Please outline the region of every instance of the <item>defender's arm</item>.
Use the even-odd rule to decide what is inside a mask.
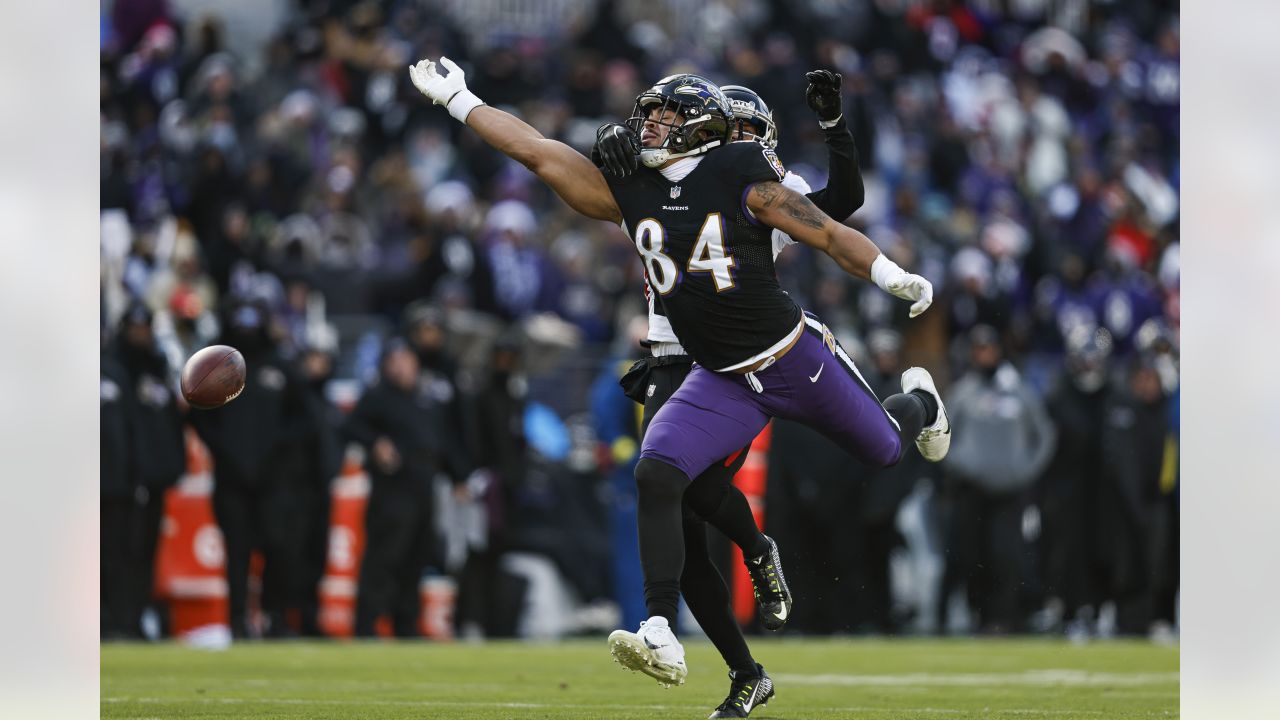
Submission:
[[[826,253],[847,273],[865,280],[871,280],[887,292],[900,298],[913,301],[910,316],[915,317],[928,308],[932,301],[932,286],[926,278],[907,273],[881,253],[876,245],[862,233],[834,221],[814,205],[807,197],[773,181],[754,183],[747,193],[747,207],[759,221],[786,233],[796,240]]]
[[[861,207],[865,199],[865,187],[859,170],[856,144],[843,116],[840,90],[841,75],[828,70],[815,70],[805,74],[810,83],[806,91],[806,101],[817,117],[828,147],[829,161],[829,178],[826,188],[807,195],[823,212],[842,222]]]
[[[447,76],[438,73],[433,62],[423,60],[410,68],[410,76],[417,88],[437,104],[444,105],[452,116],[475,130],[486,143],[529,168],[572,208],[585,216],[615,223],[621,222],[622,215],[602,174],[587,158],[563,143],[546,138],[531,126],[510,114],[488,106],[466,88],[464,72],[448,58],[442,57],[440,63],[448,72]]]
[[[831,127],[823,129],[829,157],[829,174],[827,186],[821,190],[813,192],[807,195],[819,209],[838,221],[848,218],[863,205],[865,198],[865,189],[858,165],[857,149],[852,135],[842,116]]]

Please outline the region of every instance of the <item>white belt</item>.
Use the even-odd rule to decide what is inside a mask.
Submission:
[[[746,367],[758,361],[775,354],[788,346],[794,340],[798,337],[805,327],[805,322],[802,320],[793,330],[771,347],[745,360],[723,368],[716,370],[716,372],[728,372]],[[758,367],[755,372],[762,370],[769,365],[767,364],[759,368]]]

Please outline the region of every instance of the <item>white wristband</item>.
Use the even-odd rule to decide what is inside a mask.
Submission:
[[[883,290],[891,292],[887,285],[894,282],[907,273],[901,267],[881,253],[871,265],[870,274],[872,281]]]
[[[836,126],[842,119],[843,115],[841,114],[834,119],[830,121],[825,121],[819,120],[820,128],[825,129],[830,129]]]
[[[466,124],[466,120],[471,111],[477,107],[486,104],[474,94],[465,88],[453,96],[448,102],[446,106],[450,115],[461,123]]]

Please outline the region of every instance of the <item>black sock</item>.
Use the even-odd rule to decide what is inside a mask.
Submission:
[[[682,523],[682,497],[689,480],[682,471],[667,463],[649,458],[642,458],[634,469],[637,485],[637,520],[641,561],[645,580],[645,598],[649,616],[663,616],[675,628],[685,550]]]
[[[740,490],[732,484],[732,471],[717,462],[696,478],[685,491],[684,501],[696,515],[721,532],[739,547],[747,558],[757,557],[768,551],[768,544],[757,526],[748,501]]]
[[[926,427],[931,425],[936,421],[939,410],[937,402],[933,395],[923,390],[916,389],[909,394],[920,400],[924,404],[925,410],[925,419],[922,427]]]
[[[683,523],[686,552],[684,570],[681,580],[681,589],[690,610],[707,636],[731,670],[749,675],[757,672],[757,665],[752,657],[744,636],[732,612],[729,590],[723,578],[710,559],[704,522],[687,518]]]
[[[914,391],[908,394],[899,393],[886,398],[882,403],[884,407],[897,422],[899,427],[899,433],[904,450],[910,446],[923,428],[933,421],[926,422],[926,418],[936,417],[937,405],[928,394],[920,391]]]
[[[756,523],[748,501],[743,493],[735,486],[730,486],[719,509],[708,519],[708,523],[715,527],[732,540],[742,551],[745,558],[756,558],[768,552],[769,546],[764,534],[760,530]]]
[[[644,584],[645,600],[648,613],[650,617],[658,616],[666,619],[673,632],[677,626],[678,604],[681,586],[679,581],[670,580],[654,581],[646,580]]]

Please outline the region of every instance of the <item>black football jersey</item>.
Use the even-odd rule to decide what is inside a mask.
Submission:
[[[802,320],[802,310],[779,286],[773,259],[771,229],[749,217],[745,205],[747,189],[757,181],[780,181],[785,172],[775,153],[754,142],[737,142],[707,152],[694,170],[678,182],[670,182],[657,170],[642,166],[628,178],[606,177],[623,217],[623,228],[634,243],[643,263],[650,291],[657,296],[656,312],[666,316],[680,341],[696,362],[711,369],[722,369],[744,361],[770,348],[790,333]]]

